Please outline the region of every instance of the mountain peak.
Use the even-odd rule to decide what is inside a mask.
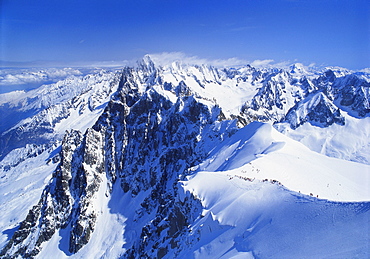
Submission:
[[[307,73],[307,70],[306,72],[304,65],[301,63],[296,63],[291,65],[289,70],[291,74],[292,73],[294,74],[298,73],[300,74]]]
[[[139,69],[143,69],[144,70],[153,72],[155,69],[155,64],[152,59],[150,55],[148,54],[146,54],[137,64]]]

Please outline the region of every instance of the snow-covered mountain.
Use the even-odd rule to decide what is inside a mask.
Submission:
[[[27,144],[34,144],[38,145],[47,144],[54,140],[60,140],[67,129],[76,128],[83,131],[94,123],[102,112],[111,95],[117,90],[120,75],[117,73],[103,71],[94,75],[89,75],[82,77],[70,77],[51,85],[44,85],[34,90],[28,92],[20,91],[12,92],[0,95],[0,111],[2,118],[0,144],[2,148],[0,152],[0,158],[15,148],[23,147]]]
[[[218,68],[205,65],[199,66],[177,62],[164,66],[157,66],[148,55],[134,67],[115,72],[102,71],[85,76],[72,76],[53,84],[43,86],[28,92],[21,91],[0,94],[0,110],[2,118],[0,137],[1,234],[0,239],[1,256],[5,258],[70,258],[231,258],[235,256],[246,258],[329,258],[368,257],[370,237],[368,231],[370,212],[370,103],[370,75],[337,68],[313,70],[296,63],[287,69],[243,67],[235,68]]]

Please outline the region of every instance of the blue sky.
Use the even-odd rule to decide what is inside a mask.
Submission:
[[[135,60],[148,53],[177,52],[209,60],[235,58],[248,61],[270,59],[276,62],[301,62],[307,65],[314,63],[319,66],[326,65],[341,66],[353,69],[361,69],[370,66],[370,4],[368,0],[309,0],[305,1],[283,0],[266,1],[262,0],[195,1],[191,0],[120,0],[90,1],[76,0],[33,0],[0,0],[0,18],[1,22],[0,33],[0,60],[16,62],[36,62],[50,64],[77,64],[83,62]]]

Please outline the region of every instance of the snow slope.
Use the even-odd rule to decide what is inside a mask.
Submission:
[[[189,227],[192,234],[196,236],[199,242],[189,251],[182,254],[183,258],[366,258],[370,256],[369,229],[370,207],[370,166],[327,157],[319,154],[277,132],[270,124],[256,123],[249,124],[212,151],[208,158],[198,167],[196,172],[182,183],[185,196],[191,194],[201,200],[203,207],[202,216]]]
[[[103,70],[98,73],[81,77],[69,77],[54,84],[48,85],[44,85],[34,90],[27,92],[22,92],[0,94],[0,99],[5,102],[0,104],[0,144],[2,147],[0,150],[0,160],[12,150],[30,144],[42,145],[62,139],[66,130],[77,129],[84,131],[93,125],[104,110],[113,93],[117,91],[119,81],[120,73],[107,72]]]
[[[22,149],[11,152],[4,160],[0,162],[0,212],[0,230],[2,231],[0,237],[0,246],[3,246],[5,242],[9,239],[18,227],[20,222],[26,217],[28,212],[40,197],[44,188],[49,181],[57,165],[58,164],[51,161],[54,148],[42,152],[38,155],[24,160],[18,158],[21,158]],[[10,162],[19,160],[21,162],[15,167],[9,167],[9,170],[4,170],[7,165],[12,165]],[[25,151],[29,154],[29,149]]]
[[[188,181],[184,181],[184,190],[200,199],[204,208],[202,215],[194,224],[190,226],[190,231],[199,241],[190,251],[184,252],[180,258],[339,258],[368,258],[370,254],[369,235],[370,202],[354,203],[333,202],[310,197],[290,191],[279,185],[255,180],[251,182],[237,177],[230,178],[227,172],[200,172]]]
[[[99,213],[99,221],[97,222],[96,229],[93,234],[89,243],[85,246],[76,254],[71,254],[68,250],[69,231],[71,231],[70,227],[60,230],[58,234],[54,235],[52,239],[48,242],[43,244],[43,248],[36,258],[97,258],[118,258],[126,251],[123,247],[125,240],[124,234],[126,230],[125,226],[127,218],[121,213],[125,207],[129,205],[124,197],[123,192],[116,188],[117,191],[110,196],[106,195],[109,191],[107,189],[106,179],[104,179],[102,186],[97,194],[98,199],[94,201],[91,207],[95,208]]]
[[[308,123],[302,125],[294,130],[293,131],[288,123],[280,123],[273,125],[277,130],[287,136],[302,143],[310,149],[316,152],[326,155],[330,157],[334,157],[351,161],[360,162],[366,164],[370,164],[370,141],[369,143],[370,135],[370,117],[360,119],[350,116],[346,113],[342,113],[346,121],[345,125],[334,124],[327,127],[322,127],[314,126]]]
[[[262,180],[266,179],[270,180],[276,180],[280,182],[289,189],[309,195],[312,194],[321,198],[339,201],[370,201],[370,165],[361,164],[329,157],[319,154],[310,150],[302,144],[295,141],[276,131],[271,125],[263,123],[253,122],[240,130],[229,139],[212,151],[207,160],[200,165],[198,170],[203,171],[225,171],[232,175],[238,175],[249,178]]]
[[[224,115],[238,114],[241,108],[246,101],[251,99],[256,93],[260,82],[252,82],[254,81],[252,76],[253,70],[252,68],[244,68],[237,72],[240,73],[237,77],[229,75],[224,71],[219,70],[213,67],[209,67],[205,65],[201,66],[190,66],[185,64],[173,63],[172,65],[163,67],[163,73],[162,77],[165,82],[174,86],[179,85],[181,82],[198,95],[206,98],[215,100],[223,109]]]

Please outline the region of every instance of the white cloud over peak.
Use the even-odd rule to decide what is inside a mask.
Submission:
[[[366,68],[359,70],[359,72],[368,73],[370,74],[370,68]]]
[[[248,62],[235,57],[227,59],[213,59],[215,60],[209,59],[201,58],[197,56],[191,56],[186,54],[182,52],[163,52],[159,53],[148,54],[156,65],[164,66],[172,64],[174,62],[180,62],[184,64],[195,65],[201,65],[205,64],[217,67],[223,67],[238,66],[247,64]]]
[[[235,57],[230,58],[226,59],[211,59],[201,58],[197,56],[193,55],[188,55],[182,52],[164,52],[158,53],[148,54],[155,64],[161,66],[166,66],[170,65],[174,62],[179,62],[183,64],[194,65],[209,65],[217,67],[236,67],[245,65],[250,64],[251,66],[260,68],[265,67],[290,68],[289,67],[293,62],[288,61],[276,62],[272,59],[264,59],[262,60],[258,59],[253,61],[249,61]]]
[[[250,63],[251,66],[256,67],[267,67],[265,66],[271,65],[272,61],[273,62],[275,61],[271,59],[267,59],[263,60],[255,60]]]

